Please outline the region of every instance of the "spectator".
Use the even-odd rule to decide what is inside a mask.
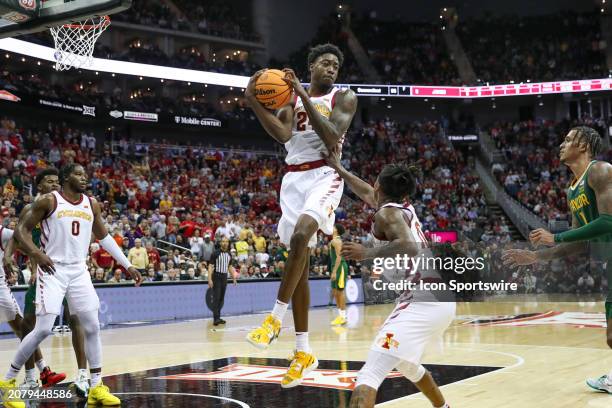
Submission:
[[[118,268],[114,270],[113,276],[109,279],[108,283],[112,283],[114,284],[119,283],[123,283],[127,282],[123,279],[122,274],[122,270]]]
[[[193,236],[189,239],[190,248],[193,255],[195,259],[200,259],[201,255],[201,252],[203,248],[204,240],[200,235],[200,230],[196,229]]]
[[[147,267],[153,267],[156,272],[159,268],[160,262],[161,262],[161,258],[158,250],[149,242],[146,246],[146,250],[148,258],[148,262]]]
[[[134,267],[143,275],[145,274],[147,268],[149,263],[149,259],[148,254],[146,249],[142,247],[142,241],[138,237],[135,241],[135,246],[129,250],[127,257]]]
[[[105,276],[105,272],[103,268],[101,267],[97,267],[95,271],[94,277],[93,277],[92,281],[94,284],[99,283],[106,283]]]
[[[92,259],[93,264],[97,268],[102,268],[104,273],[112,271],[115,265],[114,259],[107,251],[102,248],[100,248],[93,254]]]
[[[201,255],[201,259],[207,262],[210,262],[215,249],[214,243],[211,240],[211,235],[209,234],[205,234],[204,238],[204,242],[202,244]]]

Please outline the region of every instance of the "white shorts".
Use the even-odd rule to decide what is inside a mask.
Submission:
[[[55,263],[55,272],[53,275],[45,273],[39,267],[36,291],[36,315],[49,314],[60,315],[63,299],[66,297],[71,314],[76,315],[80,313],[87,312],[99,309],[100,302],[85,264],[79,264],[63,265]]]
[[[15,319],[17,315],[22,316],[21,310],[12,293],[5,281],[5,277],[0,275],[0,322],[7,322],[11,321]]]
[[[416,302],[412,303],[399,303],[382,326],[372,346],[371,350],[391,355],[399,359],[416,365],[420,364],[424,353],[429,346],[441,346],[443,334],[452,322],[456,312],[456,304],[452,302]]]
[[[290,240],[299,217],[303,214],[307,214],[316,220],[321,231],[328,235],[332,235],[335,221],[335,211],[339,205],[343,192],[344,181],[340,177],[335,170],[327,166],[305,171],[289,172],[283,177],[280,195],[280,200],[282,215],[278,225],[278,232],[281,242],[286,245],[287,249],[290,249]],[[314,247],[316,243],[316,233],[309,240],[309,247]]]

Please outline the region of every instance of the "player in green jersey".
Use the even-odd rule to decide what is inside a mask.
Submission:
[[[604,161],[593,160],[601,151],[603,146],[602,139],[596,130],[585,126],[579,126],[569,131],[560,147],[560,161],[569,167],[574,177],[568,188],[567,195],[568,203],[572,216],[572,229],[559,234],[552,234],[544,229],[536,229],[530,233],[530,241],[535,246],[541,245],[552,246],[551,248],[535,251],[517,249],[505,251],[503,255],[504,264],[511,267],[530,264],[585,252],[589,249],[596,260],[606,262],[606,271],[609,289],[605,304],[607,323],[607,343],[612,349],[612,165]],[[612,372],[599,378],[587,380],[587,384],[598,391],[612,393]]]
[[[344,233],[344,229],[341,224],[336,224],[333,231],[333,237],[330,243],[330,263],[329,268],[330,272],[332,292],[333,292],[339,314],[331,323],[332,325],[337,326],[345,325],[347,323],[346,314],[346,308],[345,287],[348,274],[348,265],[341,255],[342,247],[342,242],[341,237]]]
[[[84,336],[80,325],[76,316],[69,317],[68,304],[64,301],[65,321],[69,320],[72,333],[72,341],[79,371],[74,383],[75,389],[79,395],[86,397],[89,386],[87,375],[87,362],[84,349]],[[21,328],[24,337],[33,330],[36,319],[36,308],[35,304],[36,292],[36,280],[37,266],[30,259],[30,269],[32,273],[29,287],[25,295],[24,316]],[[38,194],[43,195],[59,189],[59,173],[57,169],[50,168],[40,171],[37,175],[35,181]],[[4,266],[12,271],[16,268],[13,255],[17,245],[15,239],[12,239],[7,246],[4,259]],[[61,380],[65,378],[64,374],[59,375],[54,373],[47,367],[46,371],[42,372],[40,377],[43,386],[53,385],[61,375]],[[32,374],[34,366],[30,361],[26,366],[26,379],[23,387],[34,388],[38,383]],[[40,246],[41,226],[37,225],[32,232],[32,238],[36,246]],[[21,211],[20,218],[26,216],[30,209],[30,204]]]

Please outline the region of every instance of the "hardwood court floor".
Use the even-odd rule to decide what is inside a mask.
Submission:
[[[261,321],[262,315],[228,317],[226,327],[214,331],[210,319],[165,324],[117,327],[103,330],[104,373],[119,379],[139,371],[145,381],[139,385],[128,379],[113,381],[112,391],[125,393],[123,398],[133,398],[128,406],[222,406],[207,402],[139,402],[136,396],[143,384],[158,381],[157,394],[196,396],[201,393],[244,403],[231,406],[270,407],[347,407],[349,391],[324,383],[331,380],[346,385],[365,357],[378,328],[392,309],[392,305],[354,306],[349,310],[350,324],[347,328],[333,329],[328,325],[334,316],[332,309],[311,310],[310,340],[323,369],[312,386],[281,392],[277,367],[283,367],[294,346],[294,339],[290,312],[278,343],[266,351],[256,351],[243,340],[248,329]],[[426,356],[424,363],[440,379],[448,383],[441,388],[453,408],[509,408],[612,407],[612,395],[594,393],[585,386],[584,379],[602,375],[612,369],[612,351],[606,346],[602,302],[558,303],[489,302],[458,304],[458,318],[444,336],[445,350],[440,354]],[[69,336],[52,336],[42,345],[45,358],[56,371],[66,371],[70,380],[77,373]],[[429,403],[399,378],[389,378],[385,382],[386,401],[376,405],[382,407],[430,408]],[[0,339],[0,360],[3,369],[8,366],[17,344],[17,339]],[[269,390],[255,399],[246,396],[258,389]],[[178,385],[181,380],[190,380],[188,391]],[[205,393],[191,385],[208,383]],[[493,323],[485,320],[492,316],[504,316]],[[260,387],[240,392],[240,386]]]

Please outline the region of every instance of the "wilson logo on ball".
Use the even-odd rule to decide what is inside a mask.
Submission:
[[[258,96],[264,96],[273,94],[277,93],[275,89],[266,89],[256,88],[255,90],[255,94]]]

